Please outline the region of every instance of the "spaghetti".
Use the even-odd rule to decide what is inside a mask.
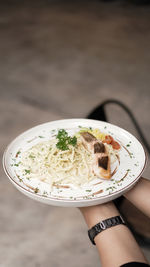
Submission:
[[[21,165],[22,171],[26,178],[30,180],[35,178],[41,181],[50,185],[50,189],[54,185],[64,185],[68,184],[76,186],[81,186],[98,177],[93,173],[92,165],[93,159],[91,154],[84,146],[79,137],[77,138],[77,142],[76,146],[69,145],[69,149],[64,151],[59,149],[56,145],[57,143],[57,139],[53,139],[49,141],[44,141],[37,144],[33,146],[22,154]],[[116,153],[110,145],[106,144],[104,145],[107,146],[109,155],[111,159],[112,164],[117,158]]]

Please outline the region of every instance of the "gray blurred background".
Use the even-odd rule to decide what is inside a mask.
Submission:
[[[150,132],[149,116],[150,108],[150,5],[136,5],[131,1],[87,1],[43,0],[9,1],[1,1],[0,14],[0,128],[0,141],[1,155],[10,141],[25,130],[38,124],[62,118],[84,118],[96,105],[109,98],[120,100],[132,110],[148,140]],[[1,167],[0,200],[0,267],[58,267],[67,266],[74,267],[78,266],[95,267],[100,266],[99,259],[96,249],[89,242],[86,231],[86,226],[80,213],[77,209],[53,207],[42,204],[29,199],[16,190],[9,182]],[[107,110],[109,121],[126,129],[138,136],[127,115],[118,107],[111,104]],[[143,251],[150,261],[149,248],[145,247]],[[148,166],[144,176],[150,177],[150,170]]]

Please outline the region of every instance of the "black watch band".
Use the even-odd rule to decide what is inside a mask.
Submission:
[[[94,239],[96,236],[96,235],[109,228],[113,226],[119,225],[121,224],[126,225],[125,221],[123,220],[122,216],[114,216],[116,217],[112,217],[102,221],[97,224],[90,229],[88,231],[88,235],[93,245],[95,245]]]

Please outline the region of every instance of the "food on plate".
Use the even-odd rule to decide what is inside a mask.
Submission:
[[[86,128],[81,127],[75,134],[70,136],[68,131],[64,129],[60,129],[56,135],[45,141],[36,144],[21,154],[21,163],[20,165],[23,177],[28,180],[37,179],[45,183],[49,184],[51,189],[54,186],[62,185],[77,186],[81,186],[88,183],[96,178],[109,179],[111,178],[111,166],[117,159],[118,153],[120,146],[112,137],[108,144],[108,139],[107,134],[102,132],[98,129]],[[118,144],[114,146],[113,145],[115,142]]]
[[[112,136],[108,135],[106,135],[104,141],[103,139],[103,143],[105,143],[110,144],[113,148],[114,149],[119,150],[121,148],[119,143],[114,140]]]
[[[99,177],[106,179],[110,179],[111,178],[110,159],[107,149],[103,143],[102,142],[102,141],[96,139],[91,133],[87,132],[82,132],[81,135],[81,139],[84,145],[88,150],[88,151],[92,153],[93,159],[93,170],[95,174]]]

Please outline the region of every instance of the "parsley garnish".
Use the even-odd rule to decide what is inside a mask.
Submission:
[[[13,165],[17,167],[19,166],[19,163],[15,164]]]
[[[29,170],[25,169],[25,174],[30,174],[31,170]]]
[[[35,159],[35,156],[31,154],[30,153],[29,158],[34,159]]]
[[[69,145],[75,146],[77,143],[77,138],[75,136],[73,137],[68,136],[68,133],[63,129],[62,129],[58,131],[58,133],[56,137],[58,140],[57,144],[56,145],[57,148],[64,151],[69,149],[69,148],[68,144]]]

